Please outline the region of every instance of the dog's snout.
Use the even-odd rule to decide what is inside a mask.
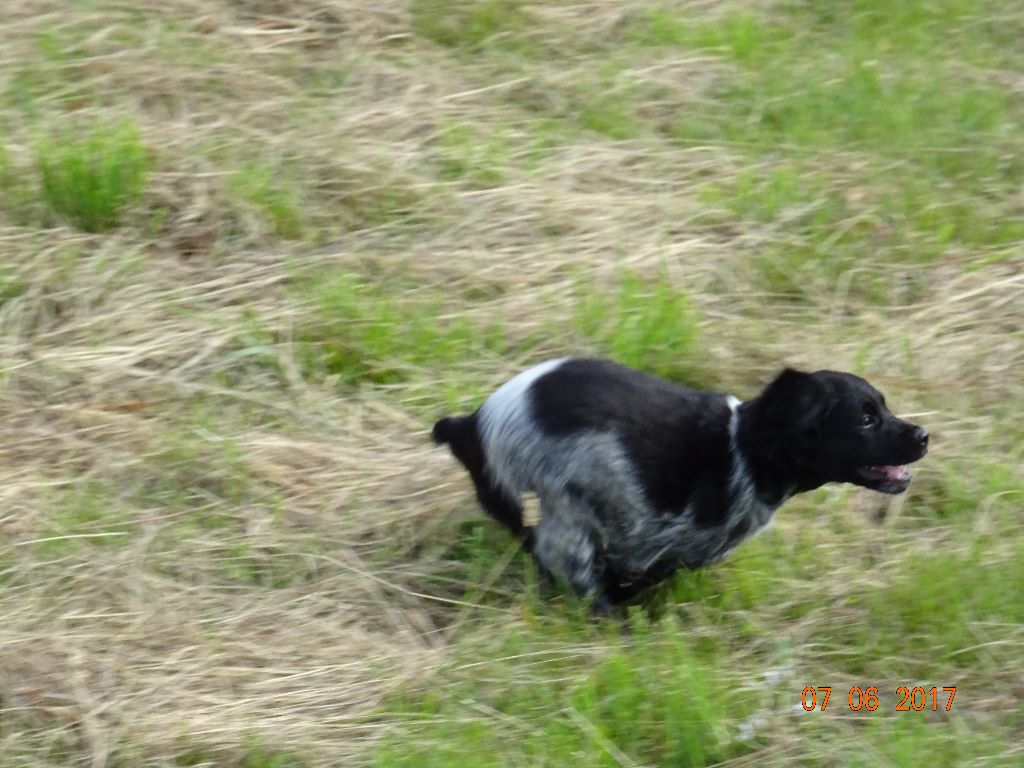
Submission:
[[[929,434],[927,430],[922,427],[916,426],[913,432],[913,437],[920,447],[923,448],[927,447],[929,438]]]

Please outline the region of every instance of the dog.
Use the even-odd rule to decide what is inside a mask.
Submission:
[[[682,568],[692,569],[718,562],[743,541],[763,529],[786,499],[831,482],[850,483],[891,495],[906,491],[912,477],[905,466],[926,456],[929,432],[890,413],[882,394],[858,375],[826,370],[810,373],[786,368],[757,396],[743,403],[728,395],[696,391],[605,359],[561,358],[537,364],[503,384],[472,415],[440,419],[431,431],[434,442],[446,445],[471,476],[481,507],[523,541],[544,577],[565,583],[600,612],[629,601]],[[533,529],[524,524],[522,494],[537,494],[542,512]]]

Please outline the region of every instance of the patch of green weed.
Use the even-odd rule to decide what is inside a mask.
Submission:
[[[705,204],[725,208],[738,218],[768,223],[779,221],[802,228],[828,226],[843,218],[846,213],[840,201],[830,197],[826,179],[816,174],[803,172],[797,166],[783,163],[775,166],[757,166],[746,168],[724,181],[703,187],[699,196]]]
[[[859,46],[869,46],[882,53],[907,53],[923,59],[939,55],[946,59],[956,58],[982,66],[995,66],[1012,56],[1012,41],[1018,40],[1024,31],[1024,21],[1018,14],[1006,13],[1000,0],[942,0],[936,3],[925,0],[906,0],[897,5],[876,0],[856,0],[839,4],[821,0],[805,2],[787,2],[780,7],[780,22],[790,26],[798,25],[813,32],[816,39],[835,39]]]
[[[24,169],[18,168],[6,147],[0,144],[0,207],[11,220],[15,224],[27,225],[32,223],[34,206],[37,194],[32,188],[29,176]]]
[[[594,731],[621,751],[642,762],[656,765],[701,766],[718,763],[740,755],[749,750],[733,740],[738,711],[732,708],[719,671],[707,659],[694,654],[689,644],[663,631],[656,640],[641,642],[638,648],[612,655],[571,695],[570,706]],[[593,752],[602,745],[599,741],[589,746]]]
[[[457,3],[444,0],[414,0],[411,6],[412,28],[420,36],[447,47],[475,50],[487,45],[507,46],[519,42],[523,32],[530,25],[530,19],[520,0],[461,0]]]
[[[737,725],[751,709],[751,701],[738,696],[717,656],[696,653],[683,627],[668,619],[652,627],[637,617],[628,643],[605,636],[601,643],[610,648],[596,664],[590,656],[573,650],[582,636],[603,630],[585,630],[558,623],[529,630],[503,621],[499,647],[481,647],[468,664],[445,671],[423,695],[410,695],[404,705],[409,723],[376,750],[373,764],[379,768],[407,766],[485,765],[504,764],[548,766],[583,764],[612,768],[626,761],[652,765],[703,766],[743,755],[754,745],[737,741]]]
[[[241,754],[226,757],[222,754],[214,754],[201,749],[189,749],[178,754],[174,759],[173,765],[177,768],[302,768],[303,763],[297,756],[253,746],[245,749]]]
[[[40,557],[58,557],[85,547],[114,547],[123,546],[130,542],[134,527],[127,517],[123,499],[119,499],[116,489],[109,484],[95,480],[83,480],[55,497],[50,505],[44,528],[34,549]]]
[[[575,330],[596,347],[598,352],[624,364],[677,380],[695,382],[704,375],[703,362],[698,353],[699,318],[686,293],[663,277],[649,279],[624,270],[619,277],[617,286],[611,291],[598,290],[591,285],[581,286],[574,321]]]
[[[640,121],[635,112],[630,99],[619,96],[605,94],[599,95],[595,94],[582,99],[576,119],[582,129],[595,132],[616,140],[623,140],[634,138],[640,134]]]
[[[12,300],[22,295],[28,288],[27,284],[15,274],[6,265],[0,265],[0,307]]]
[[[229,185],[232,193],[241,202],[254,208],[264,219],[274,233],[283,238],[290,239],[300,238],[304,232],[304,221],[302,201],[296,188],[282,180],[281,175],[267,166],[256,164],[247,164],[231,176]]]
[[[959,768],[965,765],[1003,765],[1007,763],[994,761],[1008,746],[997,732],[987,731],[982,734],[971,727],[965,718],[945,718],[937,721],[926,717],[924,712],[899,712],[896,717],[881,718],[873,717],[865,725],[862,737],[864,746],[844,749],[850,768],[867,768],[878,764],[879,755],[884,755],[886,763],[896,768],[912,768],[920,764],[920,755],[925,754],[932,756],[928,763],[944,768]],[[892,698],[896,691],[879,692],[885,696],[886,708],[894,705]],[[944,681],[939,681],[937,686],[941,693]],[[954,699],[954,708],[964,704]],[[942,700],[940,709],[946,705]]]
[[[688,18],[672,9],[663,7],[653,9],[645,15],[635,20],[630,26],[628,37],[633,43],[644,46],[669,46],[691,50],[705,50],[725,56],[741,64],[753,66],[760,65],[778,54],[779,49],[784,49],[788,35],[784,30],[765,19],[745,14],[728,14],[712,23],[702,19]]]
[[[313,302],[314,312],[300,334],[302,363],[307,372],[333,375],[350,384],[368,383],[385,384],[409,380],[430,369],[447,368],[455,361],[483,353],[500,354],[506,347],[504,330],[498,321],[482,322],[458,313],[445,315],[443,298],[435,291],[419,289],[400,280],[370,279],[343,271],[324,275],[313,281],[302,281],[302,290]]]
[[[1004,536],[981,536],[968,547],[958,546],[958,535],[949,534],[946,545],[938,549],[907,548],[896,562],[888,566],[884,579],[871,586],[861,586],[848,599],[829,632],[815,638],[851,672],[888,670],[923,675],[936,667],[962,667],[1005,657],[1008,664],[1013,650],[999,640],[1011,642],[1012,629],[1024,621],[1024,547]]]
[[[475,188],[485,188],[497,186],[504,181],[506,169],[509,163],[509,147],[499,134],[483,138],[472,124],[460,123],[448,127],[440,134],[437,145],[439,157],[439,176],[446,181],[462,181]]]
[[[109,122],[96,120],[89,123],[80,123],[57,130],[37,141],[34,152],[41,179],[41,195],[48,207],[80,229],[91,232],[105,231],[119,226],[127,208],[141,199],[148,175],[149,161],[137,125],[132,121]]]
[[[638,137],[643,132],[643,121],[638,112],[638,102],[642,100],[638,87],[623,80],[623,73],[628,61],[614,58],[595,67],[594,71],[573,84],[566,95],[564,119],[579,129],[600,134],[615,140],[626,140]]]

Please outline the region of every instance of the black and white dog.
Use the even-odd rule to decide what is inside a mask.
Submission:
[[[543,575],[563,579],[581,596],[591,599],[598,610],[629,599],[678,570],[713,564],[768,523],[775,510],[792,495],[832,482],[848,482],[893,495],[907,489],[911,476],[902,465],[919,460],[927,453],[928,431],[893,416],[880,392],[854,374],[829,371],[807,373],[786,369],[756,397],[743,403],[729,396],[694,391],[607,360],[556,359],[535,366],[504,383],[473,415],[442,419],[433,428],[436,443],[447,444],[472,477],[481,506],[525,541]],[[523,523],[522,493],[536,493],[542,507],[539,521],[532,530]]]

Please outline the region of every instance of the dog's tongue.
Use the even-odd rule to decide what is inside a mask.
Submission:
[[[907,479],[909,474],[904,466],[892,465],[873,465],[871,469],[881,473],[888,479],[894,481],[901,481]]]

